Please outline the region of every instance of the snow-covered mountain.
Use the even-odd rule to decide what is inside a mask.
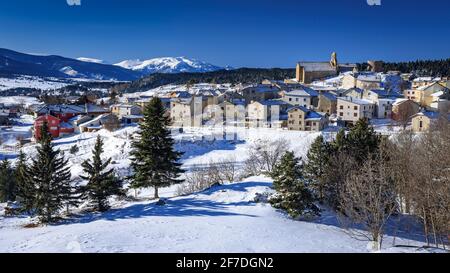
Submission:
[[[160,73],[174,73],[189,72],[193,73],[202,72],[208,72],[220,70],[229,68],[219,67],[206,62],[184,57],[164,57],[160,58],[156,58],[142,61],[140,60],[126,60],[114,65],[119,66],[124,68],[142,72],[145,74]]]
[[[107,64],[102,60],[96,59],[94,58],[80,57],[76,59],[80,61],[87,62],[101,64]]]
[[[82,61],[74,59],[53,55],[34,55],[22,53],[11,50],[0,48],[0,74],[7,77],[29,75],[27,76],[66,78],[81,78],[99,80],[109,80],[130,81],[138,79],[143,75],[138,71],[134,71],[116,66],[93,62],[91,58]]]

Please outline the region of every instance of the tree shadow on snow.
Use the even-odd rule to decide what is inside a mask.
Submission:
[[[391,216],[385,227],[384,235],[403,240],[408,240],[420,242],[425,243],[426,241],[423,230],[420,224],[417,219],[412,216],[408,215],[403,215],[402,214]],[[343,228],[343,226],[337,214],[333,212],[328,209],[325,209],[320,217],[316,219],[311,221],[312,222],[317,224],[321,224],[334,227]],[[358,232],[367,231],[362,225],[355,224],[350,227]],[[391,242],[391,240],[384,242],[386,243]]]
[[[177,150],[184,153],[181,159],[184,160],[194,157],[200,156],[208,153],[213,151],[217,151],[224,150],[231,151],[236,150],[236,145],[246,143],[242,140],[227,140],[223,139],[221,140],[208,140],[186,141],[187,140],[178,141],[175,146]]]
[[[223,191],[236,191],[245,192],[247,188],[258,186],[268,186],[268,183],[258,182],[245,182],[214,187],[201,193],[183,197],[178,197],[167,200],[167,204],[163,206],[158,206],[154,202],[142,204],[135,204],[124,208],[112,209],[103,213],[91,213],[83,215],[77,218],[61,222],[60,225],[76,223],[88,223],[100,220],[104,220],[113,221],[121,219],[134,219],[153,216],[162,217],[179,217],[202,216],[210,217],[225,216],[258,217],[254,215],[239,213],[228,211],[228,208],[239,206],[253,206],[256,204],[248,201],[232,202],[223,202],[211,200],[204,200],[199,195],[210,195],[216,192]]]

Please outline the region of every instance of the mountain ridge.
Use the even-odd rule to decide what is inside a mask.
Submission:
[[[230,69],[226,67],[221,67],[211,64],[207,62],[182,56],[180,57],[163,57],[155,58],[144,60],[137,59],[129,60],[125,60],[114,65],[129,69],[136,71],[140,71],[147,75],[157,73],[200,73],[216,71],[221,70]]]
[[[0,75],[24,75],[45,77],[68,78],[79,78],[123,81],[131,81],[136,80],[143,76],[141,73],[134,71],[111,65],[82,61],[55,55],[35,55],[23,53],[7,49],[0,48]]]

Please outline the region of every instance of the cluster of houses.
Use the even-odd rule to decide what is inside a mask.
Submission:
[[[10,125],[11,123],[11,119],[17,117],[19,112],[19,107],[14,105],[7,105],[0,103],[0,124],[1,126]]]
[[[402,74],[398,72],[381,73],[383,64],[378,61],[368,61],[370,71],[360,72],[354,64],[339,64],[335,52],[330,62],[301,62],[297,64],[296,78],[279,81],[266,80],[260,83],[234,86],[230,88],[208,86],[199,90],[179,90],[158,95],[176,127],[195,127],[209,124],[220,125],[237,125],[248,128],[279,128],[302,131],[321,131],[331,123],[349,127],[360,119],[391,119],[403,125],[412,124],[412,130],[419,132],[424,131],[443,114],[448,118],[450,106],[450,82],[448,78],[435,78],[427,77],[415,78],[410,74]],[[55,138],[68,134],[97,131],[101,129],[114,130],[127,124],[139,123],[143,118],[142,112],[153,96],[127,96],[124,102],[107,106],[103,104],[87,103],[83,105],[42,105],[32,110],[36,118],[33,131],[36,139],[40,138],[40,128],[45,121],[49,126],[50,132]],[[0,107],[0,121],[5,113]],[[8,117],[15,112],[7,112]]]
[[[134,105],[127,105],[123,104],[117,105],[113,105],[108,108],[91,103],[87,103],[83,105],[71,105],[67,104],[49,105],[42,105],[34,108],[32,111],[35,117],[33,129],[33,135],[36,140],[42,138],[40,134],[42,125],[46,122],[50,134],[55,138],[70,134],[88,132],[92,132],[104,129],[112,131],[118,129],[124,124],[128,124],[141,121],[143,117],[141,114],[141,107]]]

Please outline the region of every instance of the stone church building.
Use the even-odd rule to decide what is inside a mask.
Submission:
[[[327,77],[336,76],[341,72],[352,71],[356,69],[356,64],[339,64],[337,58],[337,54],[333,52],[331,58],[330,62],[301,62],[297,63],[296,72],[296,81],[300,83],[307,84],[311,83],[315,80],[322,79]]]

